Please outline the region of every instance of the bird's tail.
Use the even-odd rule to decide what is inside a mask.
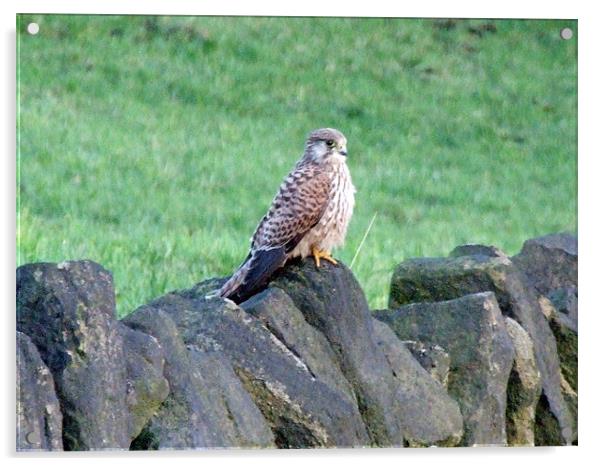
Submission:
[[[262,287],[266,285],[270,278],[277,269],[283,266],[286,260],[286,252],[284,247],[276,247],[278,248],[262,249],[253,251],[245,261],[226,283],[217,291],[217,296],[224,298],[228,298],[238,303],[247,299],[258,291]]]

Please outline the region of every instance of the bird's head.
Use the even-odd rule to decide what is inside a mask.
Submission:
[[[338,130],[330,128],[323,128],[311,132],[306,140],[304,158],[319,164],[330,163],[345,163],[347,155],[347,141],[345,136]]]

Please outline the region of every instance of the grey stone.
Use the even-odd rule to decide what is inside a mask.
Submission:
[[[396,413],[402,424],[404,438],[409,446],[454,446],[461,441],[463,434],[463,419],[457,402],[452,399],[442,385],[434,380],[416,360],[387,324],[373,319],[374,330],[377,343],[384,353],[398,386],[396,394],[397,402],[394,408]]]
[[[523,273],[527,282],[539,296],[539,302],[557,342],[558,355],[562,374],[560,385],[562,395],[572,415],[573,444],[577,441],[577,365],[578,303],[577,293],[578,277],[578,242],[576,236],[564,233],[544,236],[526,241],[520,253],[511,259]],[[567,430],[558,419],[542,415],[538,430],[538,439],[546,444],[554,442],[559,435],[549,429]],[[541,402],[539,413],[550,404]]]
[[[578,389],[578,335],[571,322],[563,313],[559,312],[551,301],[543,296],[539,296],[539,303],[542,311],[547,320],[556,339],[558,354],[562,375],[576,392]]]
[[[427,345],[422,342],[410,340],[407,340],[402,342],[410,351],[414,357],[425,370],[438,382],[445,388],[448,384],[448,380],[450,364],[450,358],[448,353],[439,345]]]
[[[578,445],[577,431],[578,419],[578,395],[577,393],[566,380],[564,376],[561,376],[561,391],[566,402],[573,416],[574,421],[573,428],[575,436],[573,440],[572,445]]]
[[[462,435],[462,418],[456,402],[449,397],[444,389],[436,384],[412,357],[404,346],[385,324],[374,320],[376,342],[383,351],[398,382],[397,403],[390,409],[395,409],[407,435],[405,440],[412,445],[452,445],[458,442]],[[338,366],[337,358],[323,334],[308,324],[303,315],[296,307],[289,296],[281,288],[271,287],[240,305],[250,314],[255,316],[295,354],[305,363],[312,374],[333,388],[340,391],[357,407],[353,390]]]
[[[57,264],[45,263],[23,265],[17,269],[17,328],[32,339],[53,376],[63,416],[63,441],[65,450],[114,449],[127,449],[130,441],[128,434],[129,416],[126,403],[126,369],[124,361],[123,343],[115,316],[114,294],[111,274],[93,261],[77,261]]]
[[[357,402],[353,389],[343,374],[339,367],[336,355],[323,334],[307,323],[302,313],[296,307],[291,299],[281,288],[271,287],[250,299],[240,305],[242,309],[259,319],[292,353],[303,361],[312,375],[346,398],[357,410]],[[359,410],[357,414],[359,419]]]
[[[214,277],[205,280],[196,284],[190,288],[185,290],[180,290],[180,293],[190,298],[196,298],[209,297],[206,295],[213,295],[213,293],[219,290],[229,277]]]
[[[119,326],[123,341],[127,375],[127,404],[130,415],[128,436],[132,440],[136,438],[150,419],[157,411],[169,393],[169,384],[163,375],[164,365],[163,351],[155,338],[147,334],[130,328],[125,325]]]
[[[578,336],[576,326],[572,320],[565,313],[559,312],[555,305],[546,297],[540,295],[539,300],[542,311],[549,323],[551,329],[556,339],[559,362],[560,362],[561,376],[560,386],[563,397],[572,415],[573,421],[572,426],[574,434],[573,444],[576,444],[577,439],[578,415]]]
[[[542,413],[544,409],[551,409],[551,416],[556,422],[540,422],[540,435],[536,437],[536,442],[545,439],[546,444],[552,445],[560,438],[560,444],[570,444],[574,437],[572,416],[560,389],[560,369],[555,338],[540,308],[535,292],[526,284],[524,275],[505,257],[489,257],[482,255],[449,258],[436,258],[414,259],[405,261],[397,267],[392,277],[390,303],[391,309],[406,303],[439,301],[457,298],[467,294],[488,291],[495,292],[497,300],[504,315],[512,317],[526,330],[533,342],[538,368],[542,376],[543,394],[547,399],[536,413]],[[548,435],[542,433],[543,426],[559,430]]]
[[[258,320],[230,301],[221,299],[206,299],[197,293],[198,286],[191,290],[169,294],[150,304],[153,309],[165,311],[174,321],[186,345],[202,352],[217,352],[230,362],[235,373],[260,410],[274,433],[276,445],[285,448],[295,448],[323,446],[352,446],[366,444],[366,439],[364,427],[352,406],[339,392],[335,392],[309,372],[307,365]]]
[[[462,445],[503,445],[507,442],[505,424],[506,402],[506,387],[514,356],[514,350],[494,294],[487,292],[462,297],[454,300],[431,303],[419,303],[402,306],[394,310],[376,312],[375,317],[389,325],[401,340],[416,340],[445,347],[449,353],[451,361],[448,389],[449,393],[459,404],[464,420],[464,434]]]
[[[450,254],[450,257],[457,257],[477,255],[482,255],[488,257],[508,257],[504,252],[495,246],[491,245],[471,244],[466,244],[455,247]]]
[[[162,449],[189,449],[231,447],[273,447],[273,437],[269,427],[234,373],[228,361],[216,354],[206,352],[194,346],[185,345],[173,320],[161,307],[151,304],[140,308],[122,320],[133,329],[153,336],[159,343],[165,360],[164,373],[170,388],[169,394],[130,447],[135,450]]]
[[[547,297],[558,311],[558,318],[561,322],[564,325],[576,334],[578,333],[578,293],[576,287],[566,287],[553,290],[548,293]]]
[[[523,245],[521,252],[512,258],[513,263],[526,275],[529,285],[535,288],[539,294],[546,296],[552,291],[560,288],[577,287],[578,249],[577,236],[566,233],[543,236],[527,240]]]
[[[391,408],[395,406],[398,387],[398,383],[393,376],[383,351],[379,348],[375,337],[371,315],[363,292],[350,270],[342,264],[334,265],[326,262],[318,269],[312,259],[293,261],[285,267],[271,285],[283,289],[291,298],[295,305],[303,314],[307,322],[317,329],[325,336],[335,353],[343,373],[352,386],[357,397],[359,409],[369,434],[371,444],[381,446],[403,446],[403,425]]]
[[[533,344],[527,332],[513,319],[505,317],[506,327],[511,338],[515,349],[515,356],[508,384],[508,402],[506,414],[506,428],[509,445],[528,446],[534,446],[535,442],[534,434],[535,414],[536,407],[541,394],[541,376],[538,370],[533,348]]]
[[[243,386],[225,355],[219,352],[207,352],[195,350],[191,350],[192,359],[207,382],[205,386],[209,400],[216,405],[215,415],[220,416],[230,439],[228,446],[243,448],[275,448],[275,438],[267,422],[249,394]]]
[[[16,339],[17,375],[16,379],[17,395],[16,445],[17,451],[33,451],[46,450],[50,451],[63,450],[62,433],[62,416],[58,400],[55,393],[54,382],[49,371],[29,337],[20,332],[16,332]]]

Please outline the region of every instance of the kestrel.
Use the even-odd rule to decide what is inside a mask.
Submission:
[[[245,260],[228,281],[217,291],[217,295],[238,302],[245,300],[267,283],[270,277],[291,258],[313,256],[316,266],[320,267],[321,259],[337,264],[331,255],[332,249],[343,244],[353,210],[355,189],[346,163],[347,155],[347,140],[341,132],[335,129],[323,128],[311,132],[306,140],[304,154],[281,185],[266,215],[261,219],[251,240],[250,252]]]

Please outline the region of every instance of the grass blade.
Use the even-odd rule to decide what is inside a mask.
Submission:
[[[378,212],[375,212],[367,229],[358,247],[352,260],[350,265],[350,269],[352,269],[356,259],[372,227]]]

